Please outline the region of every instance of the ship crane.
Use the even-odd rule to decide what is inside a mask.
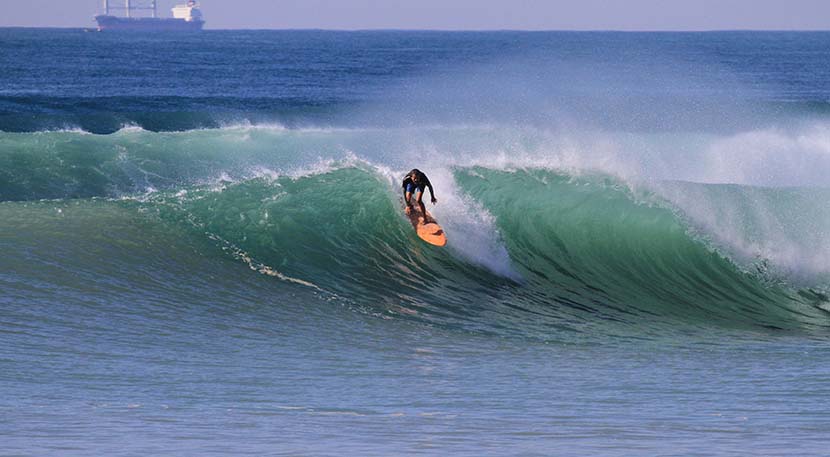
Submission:
[[[103,0],[104,14],[95,16],[99,31],[110,30],[151,31],[197,31],[202,29],[205,23],[200,9],[195,0],[189,0],[184,4],[176,5],[172,10],[173,18],[158,18],[157,0],[150,0],[141,4],[136,0],[124,0],[113,6],[114,1],[108,0]],[[152,11],[152,17],[138,15],[134,17],[132,11],[147,10]],[[112,9],[125,11],[123,16],[117,16],[111,13]]]
[[[125,10],[126,17],[131,18],[131,11],[138,10],[152,10],[152,18],[158,18],[157,9],[157,0],[151,0],[150,6],[137,6],[133,5],[131,0],[125,0],[125,6],[110,6],[110,0],[104,0],[104,15],[110,15],[110,10],[113,9],[113,10],[118,9]]]

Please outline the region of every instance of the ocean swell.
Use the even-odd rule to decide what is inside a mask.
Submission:
[[[391,130],[311,128],[291,129],[278,125],[240,125],[215,129],[160,133],[128,126],[111,135],[95,135],[76,130],[0,134],[0,199],[8,217],[39,220],[39,214],[77,202],[114,207],[150,218],[152,224],[187,233],[207,255],[217,254],[262,274],[262,281],[279,281],[374,313],[479,331],[547,337],[551,332],[634,334],[671,329],[676,324],[703,326],[718,325],[766,329],[821,329],[827,326],[830,215],[821,203],[829,196],[823,188],[709,184],[663,179],[614,150],[631,144],[600,139],[610,150],[537,133],[530,141],[515,130],[507,132],[479,126]],[[400,152],[419,151],[428,162],[440,203],[430,208],[446,230],[450,242],[445,250],[421,243],[401,213],[398,182],[406,167]],[[95,211],[84,212],[89,227],[95,227]],[[139,238],[130,241],[137,248],[152,241]]]

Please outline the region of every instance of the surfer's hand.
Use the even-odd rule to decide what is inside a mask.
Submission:
[[[432,204],[436,204],[437,203],[437,199],[435,197],[431,197],[431,200]]]

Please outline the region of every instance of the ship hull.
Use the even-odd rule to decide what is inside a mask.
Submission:
[[[99,31],[108,31],[112,30],[121,31],[197,31],[202,30],[205,22],[201,20],[191,21],[187,21],[182,19],[162,18],[128,18],[105,15],[95,16]]]

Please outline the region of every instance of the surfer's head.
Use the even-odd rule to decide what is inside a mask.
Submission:
[[[411,181],[415,182],[419,181],[421,173],[419,169],[412,169],[408,174],[408,176],[413,180]]]

